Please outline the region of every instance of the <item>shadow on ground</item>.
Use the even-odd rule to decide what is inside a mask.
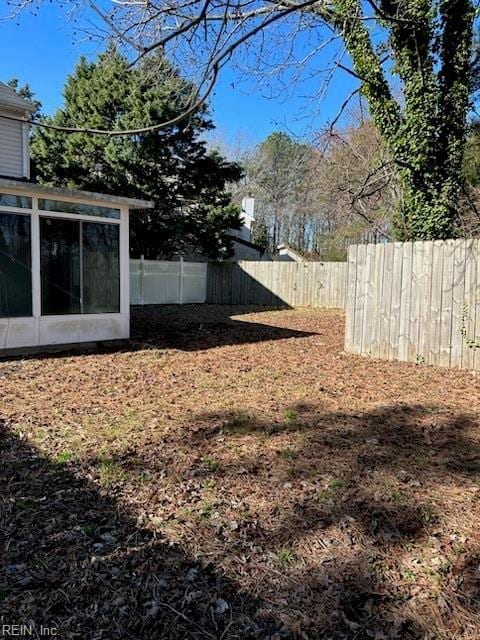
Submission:
[[[187,351],[199,351],[222,346],[255,343],[296,338],[305,338],[316,334],[312,332],[302,331],[255,322],[232,319],[232,316],[288,309],[290,307],[237,306],[215,305],[151,305],[143,307],[131,307],[131,339],[69,345],[55,345],[44,347],[30,347],[0,352],[0,360],[10,360],[64,357],[68,355],[76,356],[97,355],[108,353],[137,351],[144,349],[177,349]]]
[[[249,435],[263,443],[279,441],[277,452],[280,460],[277,482],[314,481],[320,476],[330,474],[339,478],[340,484],[315,501],[309,496],[294,504],[291,512],[283,511],[280,526],[275,529],[273,536],[276,545],[282,545],[320,523],[323,529],[335,523],[355,522],[355,527],[378,545],[403,542],[424,536],[428,525],[434,525],[440,515],[437,505],[417,502],[406,494],[399,496],[391,489],[392,495],[382,500],[369,492],[373,474],[381,478],[394,477],[407,489],[417,489],[435,484],[438,488],[480,482],[480,445],[473,432],[479,428],[477,413],[452,415],[432,406],[398,404],[375,409],[369,412],[320,412],[316,406],[303,403],[292,406],[287,412],[288,418],[283,422],[272,422],[257,416],[229,412],[199,415],[178,437],[183,443],[189,442],[194,451],[208,451],[208,443],[225,436],[240,437]],[[262,483],[262,453],[251,458],[244,455],[224,468],[225,473],[234,473],[245,466],[255,472],[257,485]],[[281,437],[291,434],[290,445],[286,449]],[[334,492],[339,499],[332,500]]]
[[[289,309],[287,306],[279,307],[220,305],[153,305],[132,308],[132,324],[131,337],[133,344],[139,347],[146,346],[157,348],[173,348],[188,351],[196,351],[228,345],[246,344],[295,338],[303,338],[315,335],[314,333],[243,320],[231,317],[241,315]]]
[[[270,638],[283,624],[275,619],[254,621],[260,602],[236,589],[232,582],[207,564],[202,567],[178,547],[172,546],[136,523],[135,519],[121,508],[113,495],[102,494],[86,479],[43,457],[1,425],[0,436],[2,459],[0,483],[0,534],[3,560],[0,566],[0,625],[34,624],[39,629],[41,625],[58,629],[57,638],[107,639],[141,639]]]
[[[222,561],[257,571],[256,588],[242,590],[217,564],[197,563],[186,548],[171,546],[139,523],[126,508],[132,486],[142,493],[142,484],[121,483],[101,492],[81,465],[62,465],[46,459],[2,425],[1,512],[0,527],[4,548],[1,581],[3,622],[57,623],[65,638],[253,639],[360,640],[478,638],[480,606],[479,549],[474,543],[455,556],[449,536],[448,510],[442,504],[442,492],[480,478],[480,449],[471,432],[475,423],[473,415],[445,415],[434,407],[395,405],[364,413],[324,412],[307,405],[296,405],[284,423],[273,423],[258,416],[234,414],[199,414],[174,435],[114,461],[140,478],[148,471],[153,492],[156,474],[179,476],[174,453],[181,446],[194,453],[183,473],[190,490],[214,475],[221,496],[226,496],[233,482],[247,482],[251,492],[268,501],[274,518],[267,523],[259,513],[225,514],[222,520],[208,524],[203,558],[209,558],[208,541],[222,547]],[[435,589],[427,582],[417,591],[401,571],[403,561],[413,547],[428,548],[434,540],[449,563],[435,577]],[[292,548],[310,535],[312,561],[281,569],[260,562],[272,550]],[[205,466],[205,456],[219,456],[225,449],[225,439],[240,437],[259,438],[266,451],[222,459],[217,468]],[[271,445],[291,432],[297,441],[288,458],[280,443],[277,468],[272,472]],[[392,487],[382,494],[371,480],[380,476],[395,477],[406,490],[396,497]],[[321,495],[316,481],[327,473],[339,479]],[[427,489],[438,485],[438,502],[432,502]]]

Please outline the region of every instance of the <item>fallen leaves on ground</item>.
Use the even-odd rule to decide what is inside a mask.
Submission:
[[[0,533],[3,549],[0,570],[0,609],[3,623],[57,624],[62,638],[159,638],[364,639],[419,638],[468,640],[480,637],[480,471],[479,378],[474,373],[356,357],[343,353],[343,314],[333,310],[252,311],[249,307],[185,306],[136,309],[131,342],[121,349],[14,359],[0,363],[2,440]]]

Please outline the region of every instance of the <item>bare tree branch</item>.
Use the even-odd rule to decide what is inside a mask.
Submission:
[[[282,9],[277,9],[263,17],[251,28],[241,32],[238,24],[231,33],[227,34],[220,46],[220,37],[225,34],[220,30],[214,43],[201,80],[192,97],[190,106],[180,115],[168,121],[149,126],[122,130],[108,130],[93,128],[55,125],[37,120],[13,116],[1,116],[7,119],[20,121],[36,126],[64,132],[68,134],[77,133],[112,136],[113,137],[134,135],[162,130],[180,123],[196,112],[207,100],[214,87],[221,69],[240,46],[278,21],[293,14],[319,4],[319,0],[305,0],[304,2],[282,2]],[[200,13],[188,24],[180,24],[176,31],[151,45],[149,49],[143,48],[139,58],[159,47],[164,47],[170,40],[199,26],[205,18],[207,10],[211,4],[211,0],[205,0]],[[121,39],[125,38],[124,32],[117,28],[116,33]],[[103,19],[111,21],[103,12],[99,11],[99,16]],[[90,5],[96,4],[91,0],[87,0]],[[225,16],[224,24],[228,20]],[[240,34],[235,37],[236,31]]]

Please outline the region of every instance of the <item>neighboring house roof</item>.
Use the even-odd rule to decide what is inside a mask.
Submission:
[[[256,250],[262,255],[266,252],[265,248],[236,236],[230,235],[226,236],[228,237],[233,241],[238,243],[242,245]]]
[[[76,189],[52,187],[29,182],[25,180],[20,180],[0,178],[0,189],[7,190],[19,190],[36,195],[50,195],[60,199],[69,197],[90,200],[112,204],[127,205],[131,209],[149,209],[154,207],[154,203],[151,201],[127,197],[110,195]]]
[[[305,262],[308,260],[298,252],[293,249],[285,244],[281,244],[276,247],[280,256],[288,256],[292,261],[299,262]]]
[[[32,113],[36,110],[36,107],[17,94],[14,90],[4,83],[0,81],[0,105],[8,109],[12,109],[18,111],[28,111]]]

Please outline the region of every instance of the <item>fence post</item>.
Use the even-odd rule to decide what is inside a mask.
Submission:
[[[183,289],[184,267],[184,260],[182,256],[180,256],[180,260],[179,281],[179,304],[183,304]]]
[[[140,303],[143,307],[144,303],[144,279],[145,275],[144,264],[144,257],[143,253],[140,257]]]

